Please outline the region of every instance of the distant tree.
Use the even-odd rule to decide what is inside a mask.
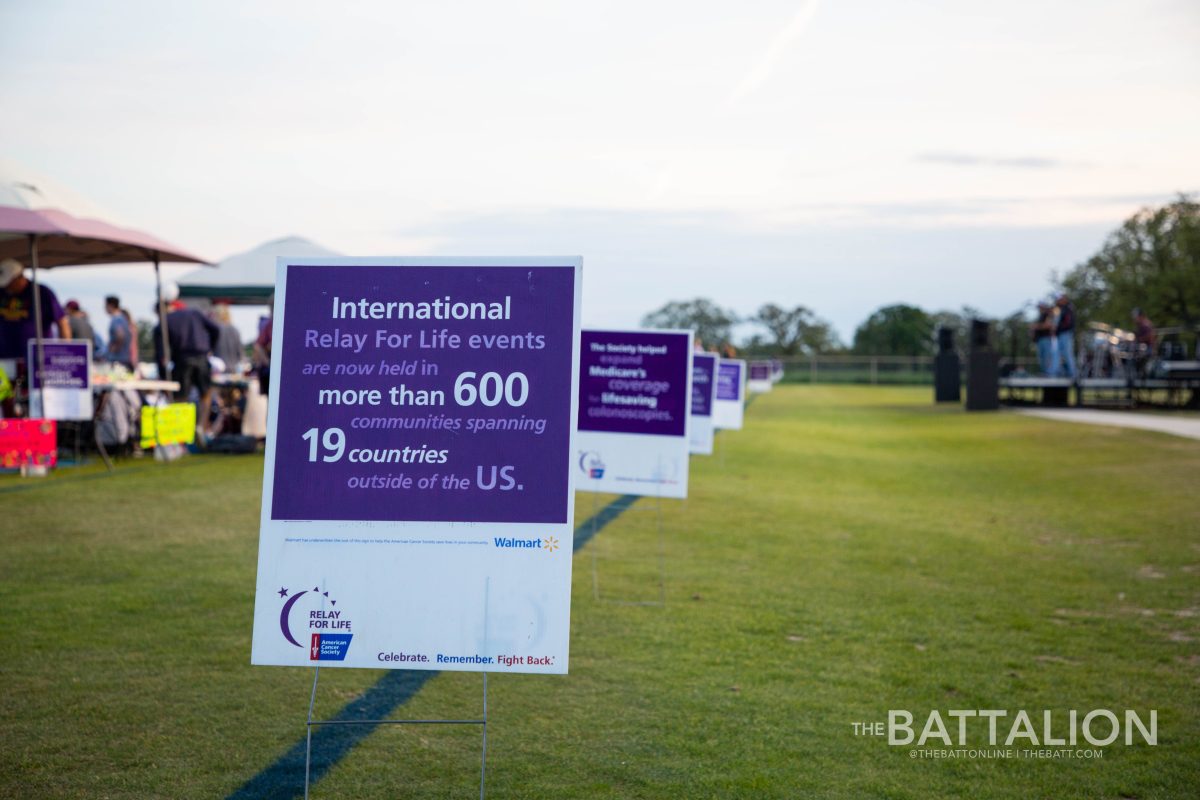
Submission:
[[[759,308],[751,320],[766,328],[773,342],[775,351],[780,355],[791,356],[801,353],[818,354],[837,349],[840,345],[830,323],[819,318],[808,308],[800,305],[788,311],[773,303],[768,303]]]
[[[935,348],[934,333],[934,318],[918,307],[900,304],[879,308],[855,330],[853,349],[855,353],[867,355],[903,355],[917,356],[932,354]]]
[[[1175,201],[1159,208],[1143,208],[1109,235],[1099,252],[1057,280],[1057,286],[1071,297],[1081,322],[1097,320],[1129,328],[1131,309],[1141,307],[1158,326],[1177,325],[1194,328],[1200,324],[1200,205],[1184,194]]]
[[[991,325],[991,340],[993,348],[1004,361],[1009,362],[1019,359],[1036,359],[1036,352],[1031,336],[1030,325],[1033,320],[1027,316],[1027,310],[1031,307],[1030,303],[1002,318],[993,318],[972,306],[964,306],[958,311],[943,310],[930,314],[935,334],[939,328],[947,327],[954,331],[956,348],[961,355],[969,351],[972,320],[985,320]]]
[[[707,299],[698,298],[688,301],[672,301],[642,318],[642,326],[653,328],[670,328],[693,329],[698,337],[706,347],[715,347],[731,342],[732,328],[739,320],[734,312],[724,309]]]
[[[1030,325],[1034,320],[1027,317],[1025,308],[1021,308],[1002,318],[993,321],[992,336],[993,346],[1003,361],[1015,364],[1021,359],[1032,361],[1037,359],[1036,347],[1033,340]]]
[[[958,311],[945,310],[932,313],[931,318],[935,335],[938,329],[942,327],[948,327],[954,331],[956,346],[961,352],[968,348],[971,320],[976,319],[983,319],[987,316],[976,308],[969,306],[964,306]]]

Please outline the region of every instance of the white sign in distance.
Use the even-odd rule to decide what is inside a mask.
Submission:
[[[692,331],[650,330],[583,330],[581,344],[577,454],[577,488],[582,491],[676,498],[687,497],[689,456]]]
[[[709,455],[713,453],[715,430],[713,422],[713,405],[716,389],[716,370],[718,358],[715,354],[693,353],[692,366],[692,390],[691,394],[689,447],[692,454]]]
[[[745,360],[729,359],[719,359],[717,368],[716,392],[714,402],[713,424],[718,429],[741,429],[743,425],[746,375],[746,364]]]

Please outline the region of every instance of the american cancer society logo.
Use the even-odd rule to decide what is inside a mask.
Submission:
[[[280,617],[280,627],[283,637],[291,644],[297,647],[307,647],[310,661],[345,661],[352,637],[352,622],[342,609],[337,608],[337,600],[330,597],[329,591],[315,587],[310,590],[291,591],[286,587],[281,587],[277,594],[283,602]],[[307,640],[305,644],[300,643],[303,638]]]
[[[579,461],[579,467],[586,476],[593,479],[599,479],[603,477],[605,470],[605,465],[599,453],[592,451],[581,451]]]

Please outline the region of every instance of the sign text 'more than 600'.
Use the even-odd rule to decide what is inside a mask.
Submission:
[[[277,283],[270,417],[253,659],[257,663],[287,664],[303,662],[301,615],[294,615],[286,636],[280,636],[281,587],[311,582],[305,602],[334,604],[327,587],[336,588],[337,603],[355,609],[353,640],[321,639],[322,652],[338,652],[337,666],[431,665],[425,668],[477,669],[487,663],[512,671],[566,672],[570,575],[571,536],[580,280],[580,259],[532,259],[281,259]],[[519,642],[549,658],[507,665],[492,656]],[[437,663],[436,654],[475,653],[492,661]],[[427,661],[380,661],[379,653],[425,653]]]

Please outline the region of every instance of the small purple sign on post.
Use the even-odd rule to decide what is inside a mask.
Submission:
[[[743,424],[746,362],[741,360],[719,359],[717,368],[716,386],[716,398],[714,402],[713,423],[717,429],[740,429]]]
[[[687,370],[689,351],[680,349],[681,334],[643,331],[616,332],[612,331],[583,330],[581,344],[581,371],[578,430],[587,431],[683,436],[687,421],[687,395],[682,391],[680,378]]]
[[[717,356],[703,353],[692,353],[692,381],[690,450],[692,454],[708,455],[713,452],[714,443],[713,407],[715,391]]]
[[[43,340],[42,346],[43,356],[42,368],[32,371],[31,385],[33,389],[42,388],[43,384],[47,387],[82,390],[90,388],[91,343],[86,341],[54,340]],[[36,342],[31,339],[28,343],[29,353],[29,364],[36,364]]]
[[[774,382],[772,378],[773,367],[771,361],[755,361],[750,363],[749,368],[749,375],[748,388],[750,392],[761,393],[766,392],[771,390]]]
[[[717,382],[716,399],[726,401],[741,401],[742,372],[745,362],[726,360],[722,359],[719,365],[717,373]]]
[[[692,374],[693,386],[691,412],[692,416],[708,417],[712,415],[713,384],[716,368],[717,356],[697,353],[693,355],[693,370]]]
[[[581,337],[579,392],[577,477],[579,490],[680,498],[687,497],[690,418],[692,331],[635,330],[631,331],[583,330]]]
[[[31,370],[31,413],[32,417],[60,420],[90,420],[94,409],[91,387],[92,345],[91,341],[55,340],[42,340],[42,362],[39,368]],[[28,343],[28,364],[37,365],[37,343],[31,339]]]

